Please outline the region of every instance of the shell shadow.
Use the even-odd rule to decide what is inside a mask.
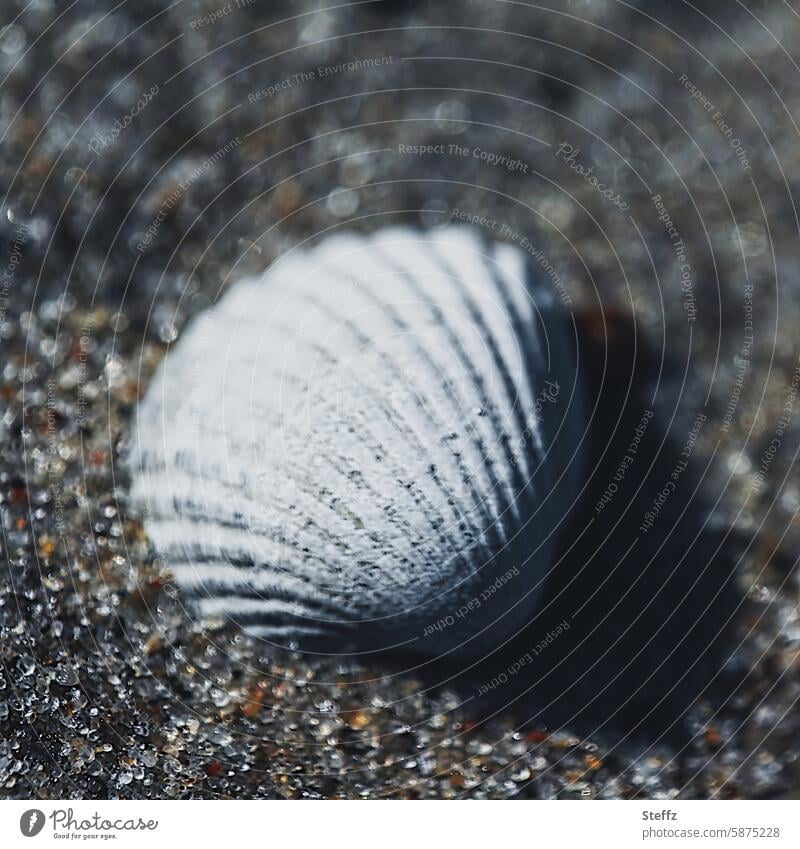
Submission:
[[[653,384],[660,370],[659,356],[646,348],[628,316],[584,313],[579,320],[583,368],[592,406],[598,401],[592,424],[591,452],[596,470],[581,501],[573,506],[569,530],[563,536],[561,556],[549,574],[539,610],[519,635],[468,669],[444,658],[425,665],[421,677],[432,686],[445,679],[469,704],[478,720],[509,710],[523,724],[550,730],[565,727],[583,734],[679,742],[688,736],[686,713],[701,695],[720,700],[731,685],[724,670],[741,595],[736,586],[734,566],[743,547],[739,539],[727,537],[712,526],[709,485],[700,458],[690,459],[648,531],[641,531],[644,516],[676,469],[688,432],[654,414],[641,429],[642,414],[652,408]],[[636,433],[642,433],[634,458],[620,477],[619,465]],[[618,489],[596,509],[612,480]]]

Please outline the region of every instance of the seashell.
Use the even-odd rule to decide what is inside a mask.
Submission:
[[[146,530],[194,611],[205,617],[224,617],[268,641],[301,646],[403,648],[432,652],[475,653],[515,632],[531,618],[555,554],[558,535],[580,485],[585,417],[579,389],[575,325],[548,283],[539,279],[518,247],[485,241],[469,228],[450,226],[432,231],[390,227],[370,236],[334,234],[310,250],[290,250],[260,277],[239,282],[190,325],[179,342],[168,351],[138,411],[131,456],[133,500],[144,510]]]

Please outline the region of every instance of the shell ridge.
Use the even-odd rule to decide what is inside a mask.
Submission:
[[[376,248],[384,255],[388,264],[392,265],[398,273],[409,277],[409,284],[416,292],[418,297],[425,302],[438,324],[444,331],[470,377],[477,395],[487,413],[491,423],[496,432],[501,432],[500,440],[503,446],[507,460],[511,460],[507,438],[503,440],[502,431],[491,403],[487,403],[487,393],[482,379],[475,369],[463,348],[460,339],[455,335],[441,310],[425,291],[421,289],[416,278],[416,272],[397,262],[386,252],[383,245],[376,244]],[[520,517],[513,493],[506,478],[495,473],[495,479],[504,492],[505,506],[511,509],[513,518],[519,522]],[[479,450],[485,462],[495,468],[495,462],[486,446],[484,439],[480,437],[481,446]],[[457,399],[453,402],[458,405]]]
[[[512,325],[517,339],[521,340],[524,355],[522,359],[522,365],[524,373],[524,381],[530,388],[540,383],[544,375],[533,369],[531,364],[535,362],[537,354],[541,349],[539,334],[534,331],[526,332],[524,325],[524,321],[512,307],[507,279],[501,277],[497,265],[497,251],[493,250],[491,259],[486,255],[482,255],[482,261],[495,285],[496,290],[506,306],[508,313],[512,318]],[[531,431],[533,438],[534,446],[540,461],[543,450],[541,431],[538,421],[523,418],[523,434],[526,429]],[[531,391],[527,399],[532,411],[533,407],[533,393]],[[530,475],[529,484],[534,487],[533,477],[535,473],[535,468]],[[531,344],[533,340],[534,349]]]
[[[484,320],[471,295],[469,286],[455,286],[472,320],[479,328],[491,352],[505,391],[506,396],[517,424],[516,436],[521,439],[525,429],[519,399],[519,389],[515,384],[507,364],[495,341],[493,333]],[[511,463],[517,489],[517,498],[525,498],[529,466],[527,457],[523,451],[522,455],[525,465],[524,475],[519,472],[517,463]],[[457,281],[460,277],[453,266],[442,256],[441,252],[426,245],[426,248],[435,259],[450,280]]]
[[[204,523],[194,522],[182,518],[171,520],[161,519],[154,535],[164,553],[181,553],[187,562],[202,563],[222,559],[233,566],[250,570],[268,568],[273,569],[281,554],[293,548],[303,555],[302,560],[315,560],[322,564],[331,563],[330,552],[326,558],[304,550],[310,546],[304,545],[300,538],[294,537],[290,540],[287,533],[273,530],[259,535],[263,537],[249,547],[241,540],[255,539],[256,535],[249,527],[244,534],[237,533],[238,529],[230,529],[219,522],[212,523],[217,531],[215,539],[198,536],[199,530]],[[299,576],[312,583],[315,572],[311,572],[308,576]],[[192,543],[184,541],[183,533],[192,534]],[[274,547],[277,551],[269,552],[268,547]]]
[[[580,346],[573,318],[571,325],[572,334],[567,333],[568,324],[559,304],[551,296],[551,300],[542,306],[536,305],[534,319],[544,332],[536,335],[541,359],[547,358],[551,371],[561,384],[566,384],[565,372],[574,371],[574,379],[569,381],[570,396],[565,402],[562,416],[558,417],[558,423],[545,434],[541,422],[536,434],[540,457],[535,473],[544,474],[547,483],[541,503],[536,508],[537,512],[544,510],[553,528],[547,533],[550,537],[569,510],[556,509],[554,493],[557,489],[568,485],[572,490],[579,479],[583,462],[572,452],[567,462],[562,461],[556,445],[570,433],[572,442],[577,436],[575,422],[585,422],[588,431],[588,423],[577,383],[580,358]],[[530,292],[535,287],[542,287],[541,278],[533,264],[526,261],[524,265],[526,284]],[[509,245],[498,245],[495,250],[498,255],[501,249],[506,250],[510,255],[513,250]],[[574,347],[571,351],[566,340],[572,338]],[[543,445],[547,435],[547,446]],[[548,420],[542,418],[546,426]]]
[[[376,394],[369,384],[357,378],[360,386],[374,398],[376,408],[380,410],[391,424],[397,428],[405,437],[411,435],[420,450],[425,451],[425,447],[415,431],[404,432],[384,406],[382,397]],[[459,510],[457,505],[449,504],[446,491],[440,482],[439,489],[442,495],[443,506],[449,506],[455,517],[459,522],[468,522],[468,517],[464,512]],[[337,366],[341,365],[340,361],[327,349],[309,340],[305,340],[307,344],[317,350],[330,366]],[[400,376],[394,365],[385,353],[381,351],[381,358],[394,372],[396,376]],[[363,342],[369,342],[369,338],[352,325],[348,325],[353,333],[356,333]],[[335,312],[326,307],[326,311],[337,320],[342,320]],[[472,533],[477,536],[480,528],[471,523]],[[375,441],[371,444],[375,447],[380,447],[380,441],[374,433]],[[434,511],[434,505],[424,496],[430,510]],[[322,456],[326,462],[330,462],[330,455],[326,453]],[[364,425],[366,432],[373,433],[369,425]],[[457,549],[453,549],[454,554],[458,554]],[[416,492],[421,492],[418,488]],[[441,510],[435,511],[441,513]]]
[[[319,622],[342,624],[355,624],[355,612],[327,601],[318,596],[300,596],[290,593],[278,583],[261,581],[256,587],[251,580],[244,581],[242,577],[229,571],[232,567],[224,561],[212,563],[213,569],[193,573],[192,563],[181,563],[175,579],[180,580],[185,594],[193,605],[208,599],[215,599],[217,612],[224,612],[226,599],[237,600],[246,599],[252,602],[268,602],[277,609],[292,610],[299,616]]]
[[[156,521],[151,524],[151,535],[158,537],[160,546],[167,554],[175,551],[174,541],[166,536],[171,522],[176,520],[167,517],[177,514],[182,520],[191,521],[193,525],[198,526],[204,523],[224,527],[224,520],[219,519],[221,503],[214,505],[216,509],[203,508],[196,514],[197,522],[185,511],[186,502],[179,499],[175,504],[175,493],[164,492],[160,486],[155,495],[151,496],[149,509]],[[243,527],[235,529],[244,531],[248,537],[258,538],[262,546],[267,540],[277,546],[287,546],[287,537],[290,531],[286,526],[271,525],[264,520],[262,507],[257,514],[258,518],[251,518]],[[297,527],[291,530],[293,538],[302,540],[304,527],[315,527],[321,539],[325,538],[339,548],[343,547],[352,556],[353,550],[341,535],[334,535],[312,519],[306,517],[301,523],[298,519]],[[228,490],[229,496],[235,499],[243,495],[241,488],[226,482],[219,476],[207,474],[199,475],[204,480],[212,480],[216,486],[221,486]],[[190,478],[187,484],[193,492],[197,492],[197,483]],[[329,547],[323,546],[328,552],[326,562],[330,561],[331,553]],[[187,533],[197,534],[197,527],[192,527]],[[167,502],[173,504],[173,510],[164,507]],[[229,504],[227,497],[218,501],[224,504]],[[238,507],[241,502],[234,502]],[[284,509],[290,505],[284,504]]]
[[[425,411],[431,423],[439,430],[444,430],[444,422],[438,422],[434,419],[433,414],[425,403]],[[401,376],[389,357],[385,352],[380,352],[382,358],[391,369],[396,378]],[[490,523],[499,521],[499,514],[495,509],[495,519],[491,517],[480,500],[481,510],[486,521]],[[391,305],[384,303],[373,293],[369,291],[369,296],[372,296],[377,307],[391,311]],[[464,478],[469,474],[463,466],[462,462],[454,450],[450,449],[451,456],[458,462]],[[427,361],[431,370],[437,370],[433,361],[420,350],[423,360]],[[451,390],[448,394],[453,404],[458,404],[457,400]],[[401,323],[397,328],[409,331],[408,326]],[[473,486],[473,493],[477,502],[480,497]],[[498,531],[503,534],[504,525],[500,523]],[[447,491],[442,489],[443,495],[447,501]],[[473,530],[477,533],[481,530],[473,525]],[[460,518],[466,520],[466,515],[462,512]],[[370,342],[369,337],[364,337],[364,342]],[[424,402],[424,396],[419,396],[419,401]],[[497,478],[493,477],[493,485],[496,485]],[[417,342],[412,341],[415,347],[419,347]],[[403,321],[398,315],[398,321]],[[369,286],[362,288],[369,290]],[[420,446],[425,449],[421,442]]]

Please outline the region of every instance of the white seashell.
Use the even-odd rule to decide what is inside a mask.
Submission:
[[[228,617],[253,634],[280,643],[350,645],[477,653],[529,621],[552,560],[560,525],[579,487],[579,451],[585,423],[578,390],[574,326],[544,283],[536,282],[520,249],[482,241],[472,230],[453,226],[429,232],[394,227],[368,237],[336,234],[309,251],[292,250],[258,278],[238,283],[211,309],[193,321],[178,344],[169,350],[138,412],[132,453],[133,499],[144,509],[148,534],[198,614]]]

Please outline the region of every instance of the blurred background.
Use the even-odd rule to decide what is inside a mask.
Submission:
[[[0,506],[3,532],[0,562],[0,794],[13,797],[324,797],[723,798],[796,795],[800,786],[797,477],[800,289],[797,263],[800,79],[796,46],[800,25],[797,3],[625,2],[276,2],[0,2]],[[262,270],[286,248],[338,228],[370,230],[396,221],[434,228],[455,219],[471,221],[492,237],[529,245],[533,262],[567,294],[596,353],[599,408],[631,417],[601,472],[589,514],[614,473],[644,410],[652,406],[660,424],[651,431],[656,491],[638,489],[638,470],[603,518],[630,505],[638,527],[691,437],[690,471],[650,536],[648,555],[621,567],[624,538],[611,542],[588,585],[571,588],[570,606],[591,598],[601,638],[566,643],[521,688],[477,703],[474,686],[493,671],[443,670],[415,661],[314,658],[253,643],[225,624],[193,621],[127,504],[126,454],[132,414],[158,362],[189,321],[239,278]],[[643,618],[641,603],[609,611],[645,575],[633,598],[669,589]],[[693,618],[669,616],[690,592]],[[621,694],[638,694],[624,719],[617,716]],[[601,652],[624,629],[625,641],[599,663]],[[701,522],[702,548],[683,522]],[[664,674],[647,686],[653,656]],[[560,697],[578,679],[582,692]]]

